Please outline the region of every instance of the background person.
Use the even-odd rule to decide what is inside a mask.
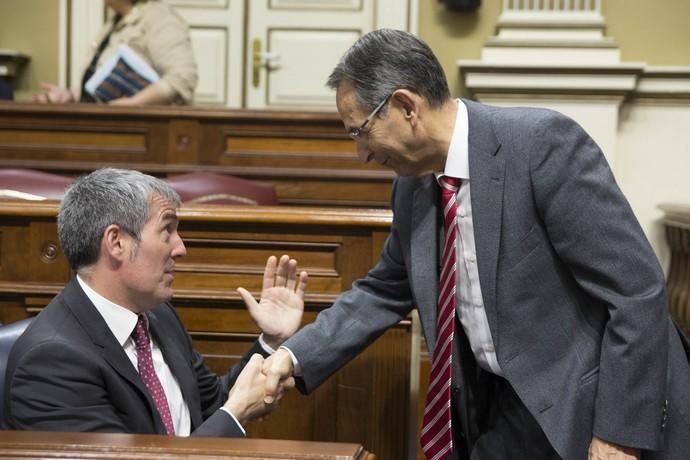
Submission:
[[[150,84],[133,96],[116,99],[109,103],[120,105],[191,104],[198,79],[197,66],[191,43],[188,24],[169,6],[158,0],[103,0],[115,13],[113,20],[105,24],[97,36],[90,54],[89,63],[83,74],[80,88],[75,91],[48,83],[41,83],[42,91],[33,97],[35,101],[45,103],[96,102],[90,94],[85,91],[84,86],[97,69],[106,62],[120,44],[127,44],[155,70],[161,78],[158,82]]]

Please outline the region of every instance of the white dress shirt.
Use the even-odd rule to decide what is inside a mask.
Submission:
[[[457,100],[458,107],[456,121],[450,143],[444,171],[436,174],[437,179],[444,175],[462,179],[461,185],[457,193],[457,218],[458,232],[457,257],[458,265],[457,269],[456,312],[467,336],[474,355],[480,367],[499,376],[504,375],[498,363],[486,312],[484,307],[479,278],[472,215],[470,184],[468,132],[468,115],[466,106],[461,100]]]
[[[103,318],[118,342],[123,348],[127,356],[132,363],[134,368],[138,370],[138,360],[135,343],[131,335],[136,325],[138,318],[137,314],[106,299],[91,288],[77,275],[77,281]],[[154,368],[164,390],[168,402],[176,436],[190,436],[191,421],[188,407],[183,397],[178,383],[164,359],[161,350],[151,336],[152,356]],[[146,326],[148,332],[148,319],[146,319]]]

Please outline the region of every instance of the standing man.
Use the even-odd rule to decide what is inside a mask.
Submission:
[[[265,378],[261,372],[264,352],[258,341],[242,360],[221,377],[208,370],[171,303],[176,261],[187,253],[178,231],[179,196],[166,182],[133,170],[101,169],[77,180],[67,191],[58,214],[58,231],[61,245],[76,276],[40,313],[14,345],[8,360],[5,387],[5,423],[9,428],[52,431],[124,432],[150,434],[223,436],[244,436],[244,423],[267,413],[272,407],[264,403]],[[240,289],[253,317],[264,331],[262,340],[270,347],[276,347],[299,327],[302,315],[306,273],[297,274],[295,261],[284,255],[278,263],[273,256],[267,262],[261,302],[257,303],[247,291]]]
[[[268,398],[280,380],[295,374],[300,390],[309,392],[417,306],[429,351],[433,357],[421,443],[428,459],[673,459],[690,458],[690,365],[680,336],[668,314],[663,273],[654,254],[596,143],[572,120],[551,110],[491,107],[451,97],[442,67],[427,45],[409,33],[384,29],[365,34],[347,51],[327,81],[337,92],[337,108],[363,162],[376,161],[398,173],[392,192],[393,226],[379,261],[372,270],[264,363]]]

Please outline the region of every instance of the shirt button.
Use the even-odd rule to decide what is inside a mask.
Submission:
[[[474,264],[476,261],[476,257],[474,255],[470,255],[467,257],[467,261],[470,263]]]
[[[465,217],[466,213],[465,209],[461,207],[457,209],[457,212],[460,217]]]

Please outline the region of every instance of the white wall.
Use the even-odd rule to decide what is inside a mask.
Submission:
[[[640,100],[624,104],[619,117],[619,133],[617,143],[617,159],[614,172],[621,188],[630,201],[632,207],[661,262],[663,267],[667,270],[670,256],[661,219],[663,213],[658,209],[658,205],[664,203],[690,204],[690,99],[679,97],[678,101],[668,100]]]

